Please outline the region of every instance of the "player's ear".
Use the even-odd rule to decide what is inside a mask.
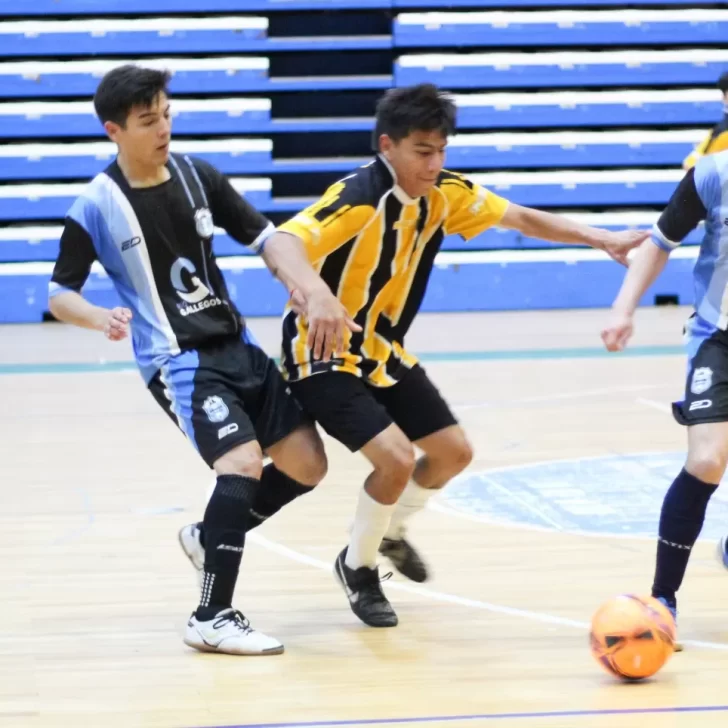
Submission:
[[[379,151],[386,156],[391,151],[394,146],[393,140],[386,134],[381,134],[378,141]]]
[[[104,128],[107,134],[112,141],[116,141],[120,132],[122,131],[122,127],[118,124],[112,121],[106,121],[104,124]]]

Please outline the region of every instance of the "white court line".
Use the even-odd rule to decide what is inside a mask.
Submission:
[[[419,595],[434,601],[449,603],[495,613],[548,624],[574,628],[587,631],[590,627],[588,623],[539,612],[530,611],[476,600],[405,583],[395,582],[388,582],[387,588]],[[306,555],[269,539],[253,531],[246,534],[246,539],[254,542],[270,551],[300,563],[333,573],[333,564],[322,561]],[[682,644],[716,650],[728,650],[728,644],[688,640],[680,640]]]
[[[671,407],[665,403],[643,398],[637,398],[635,402],[654,409],[670,414],[672,411]]]

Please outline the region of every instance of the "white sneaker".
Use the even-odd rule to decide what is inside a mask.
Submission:
[[[201,589],[204,576],[204,571],[205,551],[201,544],[200,538],[201,534],[199,526],[195,523],[184,527],[179,531],[178,537],[180,545],[183,551],[196,571],[197,577],[198,585]]]
[[[284,646],[277,640],[254,630],[250,626],[249,622],[240,611],[229,608],[219,612],[214,619],[206,621],[199,621],[193,612],[188,622],[184,639],[184,643],[202,652],[211,652],[235,655],[267,655],[280,654],[284,652]]]

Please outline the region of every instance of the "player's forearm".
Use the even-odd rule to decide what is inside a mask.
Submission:
[[[631,262],[619,293],[611,308],[630,315],[634,313],[641,299],[663,270],[669,257],[669,253],[655,245],[649,238],[640,247]]]
[[[601,249],[603,243],[603,231],[554,214],[534,209],[521,207],[518,211],[517,225],[515,225],[520,232],[529,237],[568,244],[580,244]]]
[[[262,256],[271,273],[286,286],[290,294],[296,289],[306,298],[317,291],[328,288],[310,263],[302,242],[298,237],[287,233],[277,232],[266,240]]]
[[[110,313],[108,309],[96,306],[87,301],[78,293],[71,291],[67,291],[52,297],[49,301],[49,309],[52,315],[60,321],[80,327],[99,331],[103,331]]]

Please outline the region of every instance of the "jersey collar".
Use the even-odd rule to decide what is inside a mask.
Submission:
[[[400,203],[404,205],[414,205],[419,203],[419,198],[414,198],[408,195],[402,187],[397,182],[395,171],[390,164],[382,154],[377,154],[377,159],[383,169],[390,178],[392,182],[393,194]]]

